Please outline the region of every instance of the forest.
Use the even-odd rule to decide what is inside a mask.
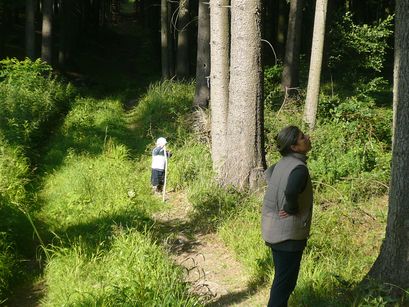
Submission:
[[[196,0],[0,0],[0,306],[267,306],[275,270],[272,256],[261,235],[261,214],[266,187],[264,171],[281,159],[274,139],[283,126],[296,125],[310,137],[312,146],[307,162],[314,196],[311,230],[303,255],[296,287],[287,306],[409,306],[409,23],[409,0]],[[166,160],[165,184],[161,193],[153,193],[151,183],[152,150],[159,137],[167,138],[166,148],[173,154]]]

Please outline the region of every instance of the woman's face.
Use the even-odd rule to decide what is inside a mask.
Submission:
[[[291,145],[291,149],[295,152],[303,154],[305,154],[311,150],[311,144],[310,137],[302,132],[300,132],[297,139],[297,143],[295,145]]]

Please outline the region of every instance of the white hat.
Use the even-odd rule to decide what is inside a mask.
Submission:
[[[167,143],[166,139],[163,137],[159,137],[156,142],[157,147],[158,146],[162,146],[162,147],[166,145]]]

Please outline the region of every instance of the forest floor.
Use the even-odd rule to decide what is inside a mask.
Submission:
[[[207,233],[200,230],[192,224],[190,218],[193,208],[183,193],[169,193],[167,202],[169,206],[167,209],[155,214],[154,218],[157,223],[156,230],[164,235],[163,244],[168,250],[175,263],[185,268],[185,279],[191,286],[191,291],[201,296],[206,306],[265,306],[269,293],[268,288],[255,290],[247,286],[250,281],[247,273],[241,264],[237,261],[232,253],[223,243],[216,233]]]
[[[154,218],[156,225],[154,230],[162,240],[161,244],[166,248],[175,264],[185,268],[185,279],[190,285],[191,290],[203,298],[203,303],[207,306],[265,306],[269,293],[267,288],[255,290],[247,285],[251,282],[248,275],[243,267],[235,258],[233,254],[223,243],[217,233],[204,232],[196,227],[190,218],[193,209],[186,196],[183,192],[172,192],[168,194],[167,208],[155,214]],[[133,68],[138,67],[144,56],[137,57],[138,61],[130,63],[130,59],[135,58],[135,54],[140,54],[138,39],[133,35],[131,30],[135,28],[131,18],[124,18],[116,28],[117,32],[122,34],[122,41],[117,41],[118,37],[111,38],[113,48],[109,48],[109,57],[102,51],[95,52],[91,55],[87,53],[80,56],[78,62],[78,67],[71,72],[67,72],[67,76],[73,75],[85,80],[90,80],[99,85],[103,83],[108,91],[119,91],[124,89],[129,85],[122,81],[128,79],[136,83],[139,92],[143,92],[146,87],[154,78],[152,72],[139,71]],[[41,300],[47,290],[41,275],[34,274],[35,279],[27,281],[17,287],[5,306],[28,307],[34,307],[41,306]],[[124,102],[124,107],[128,110],[132,108],[137,100],[137,98]],[[155,72],[158,64],[149,64]],[[122,78],[117,78],[117,81],[110,83],[115,77],[122,74]],[[88,59],[82,63],[81,58]]]

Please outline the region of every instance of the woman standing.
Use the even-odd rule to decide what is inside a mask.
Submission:
[[[281,130],[276,137],[277,147],[282,157],[276,164],[267,169],[265,173],[268,186],[264,198],[262,212],[262,236],[267,245],[271,247],[275,269],[275,274],[270,293],[268,307],[278,306],[282,307],[287,305],[288,300],[296,285],[302,256],[310,231],[313,202],[313,193],[311,181],[306,163],[307,159],[306,155],[311,149],[310,137],[306,135],[296,126],[288,126]]]

